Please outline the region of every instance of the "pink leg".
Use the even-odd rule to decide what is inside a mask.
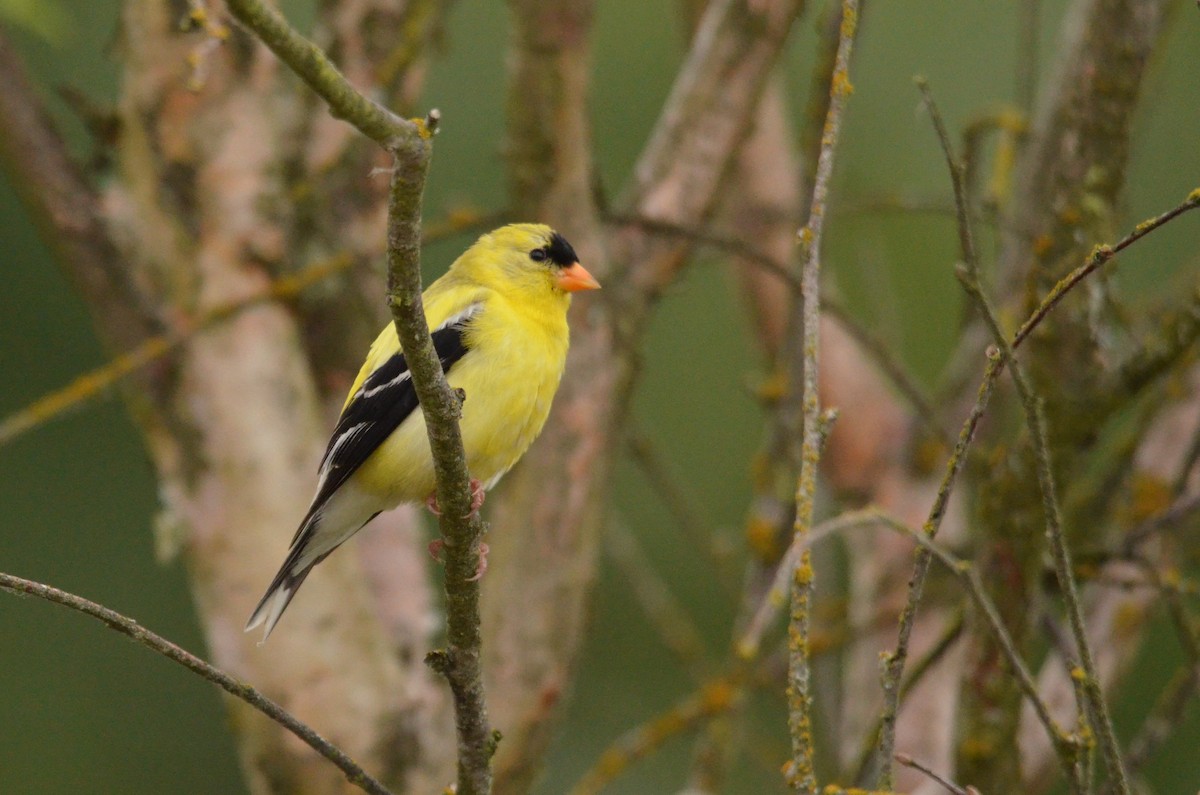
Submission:
[[[429,553],[433,560],[439,563],[442,563],[441,553],[445,545],[445,541],[442,537],[437,539],[430,541],[427,548]]]

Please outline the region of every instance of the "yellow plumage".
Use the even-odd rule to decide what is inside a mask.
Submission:
[[[568,345],[567,311],[571,292],[599,286],[577,262],[574,251],[561,236],[545,225],[514,224],[482,236],[423,295],[426,317],[451,387],[463,389],[465,395],[460,426],[471,475],[488,489],[521,458],[543,427],[563,371]],[[321,480],[311,509],[294,537],[288,557],[247,624],[247,630],[265,622],[268,635],[310,569],[375,515],[401,503],[424,501],[435,491],[435,479],[423,414],[415,401],[394,327],[389,323],[375,340],[348,396],[321,469]]]

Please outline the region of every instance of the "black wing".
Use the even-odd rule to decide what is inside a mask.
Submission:
[[[405,357],[399,351],[365,379],[343,411],[320,465],[320,483],[309,514],[317,512],[325,503],[387,438],[419,405]],[[444,371],[448,374],[454,364],[464,356],[468,349],[465,334],[468,324],[480,307],[476,303],[431,333],[432,340]]]

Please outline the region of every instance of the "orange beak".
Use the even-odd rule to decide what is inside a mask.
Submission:
[[[577,261],[571,265],[559,271],[556,278],[557,287],[567,292],[573,292],[597,289],[601,287],[598,281],[582,266]]]

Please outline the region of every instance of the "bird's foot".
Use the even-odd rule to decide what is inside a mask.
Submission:
[[[486,572],[488,567],[487,556],[489,552],[489,547],[486,543],[480,542],[479,559],[475,574],[466,581],[473,582],[479,581]],[[433,560],[439,563],[443,563],[441,555],[446,543],[444,539],[439,538],[429,542],[428,547],[428,551]]]
[[[479,559],[475,574],[471,577],[467,578],[467,582],[476,582],[480,580],[486,572],[488,566],[487,557],[489,550],[489,546],[481,541],[479,549]]]
[[[437,499],[436,491],[428,496],[425,502],[427,509],[435,516],[441,517],[441,511]]]
[[[469,484],[471,495],[471,503],[470,512],[463,518],[470,518],[475,516],[479,511],[485,499],[485,491],[481,482],[477,479],[471,478]]]
[[[478,513],[481,507],[484,502],[486,493],[481,482],[477,479],[471,478],[469,485],[471,493],[471,502],[470,511],[462,518],[472,518]],[[434,515],[440,517],[442,512],[438,503],[436,491],[428,496],[425,503],[428,510]]]

